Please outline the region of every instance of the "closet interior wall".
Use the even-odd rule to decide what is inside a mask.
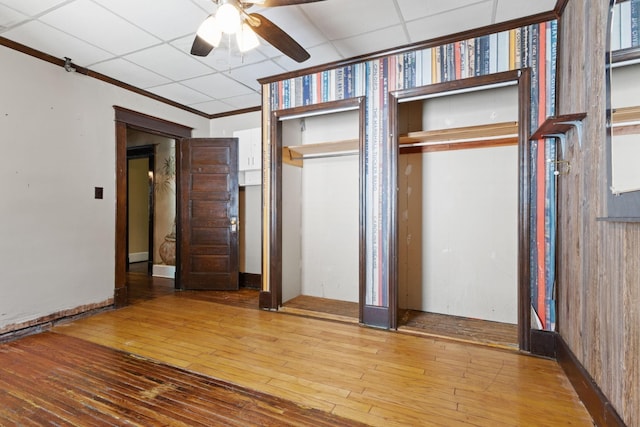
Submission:
[[[282,270],[283,303],[299,295],[318,297],[358,303],[359,296],[359,155],[355,153],[334,153],[328,152],[303,159],[301,167],[283,163],[282,172]],[[292,146],[340,141],[359,138],[359,118],[357,109],[288,120],[282,122],[283,146]]]
[[[517,324],[517,287],[518,145],[492,146],[489,140],[486,148],[448,149],[431,148],[405,155],[401,148],[398,163],[399,196],[398,201],[398,308]],[[414,132],[518,121],[518,96],[517,85],[453,95],[447,95],[399,104],[399,135]]]

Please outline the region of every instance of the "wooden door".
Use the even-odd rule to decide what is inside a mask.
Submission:
[[[238,198],[237,143],[235,138],[190,138],[181,140],[176,151],[177,176],[179,188],[177,212],[177,226],[178,234],[176,287],[183,289],[222,290],[237,290],[239,281],[238,250]]]

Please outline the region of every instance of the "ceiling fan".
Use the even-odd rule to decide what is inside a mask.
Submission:
[[[308,52],[282,29],[259,13],[247,13],[246,9],[256,5],[263,7],[273,7],[295,5],[316,2],[325,0],[211,0],[219,6],[215,14],[210,15],[199,27],[191,49],[191,55],[206,56],[221,43],[222,33],[235,34],[239,50],[245,52],[259,45],[257,35],[297,62],[303,62],[311,56]]]

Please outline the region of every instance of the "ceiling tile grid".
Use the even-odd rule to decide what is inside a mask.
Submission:
[[[70,57],[75,64],[195,109],[205,114],[217,114],[259,106],[261,102],[261,89],[258,79],[324,64],[551,10],[555,7],[556,0],[448,0],[327,0],[281,7],[263,7],[258,4],[246,9],[247,13],[259,12],[287,33],[310,53],[311,58],[302,63],[296,62],[262,39],[258,48],[243,54],[238,51],[234,40],[225,35],[220,45],[205,57],[193,56],[190,51],[198,26],[218,8],[217,1],[205,0],[0,0],[0,36],[59,58]]]

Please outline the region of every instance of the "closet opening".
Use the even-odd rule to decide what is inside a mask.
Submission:
[[[361,186],[362,106],[357,99],[326,104],[309,112],[296,109],[296,115],[280,115],[275,138],[280,148],[280,192],[279,209],[281,217],[280,242],[280,255],[281,280],[277,280],[280,310],[286,313],[299,314],[357,323],[361,320],[362,292],[362,194]]]
[[[528,293],[528,277],[522,269],[521,257],[527,256],[521,249],[525,235],[522,219],[527,203],[521,191],[523,154],[522,122],[523,98],[516,79],[452,90],[442,83],[442,91],[420,94],[415,92],[398,96],[395,106],[397,143],[396,268],[392,292],[395,296],[395,319],[398,330],[514,349],[521,348],[520,331],[529,319],[523,315],[523,299]]]

